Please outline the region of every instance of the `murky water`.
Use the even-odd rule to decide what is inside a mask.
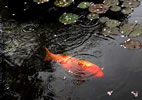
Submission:
[[[141,76],[142,78],[142,64],[141,59],[142,49],[136,49],[132,50],[119,46],[126,41],[129,37],[121,37],[121,34],[108,36],[104,36],[100,33],[103,26],[97,20],[93,21],[84,20],[72,25],[64,25],[58,22],[42,23],[38,21],[30,21],[23,23],[10,19],[11,20],[2,21],[0,25],[0,61],[1,65],[0,70],[0,99],[13,100],[131,100],[135,99],[140,100],[142,99],[142,86],[141,88],[142,81]],[[84,59],[98,65],[103,69],[104,75],[102,78],[87,77],[84,81],[78,84],[79,77],[77,77],[67,72],[61,65],[54,61],[42,61],[45,56],[45,46],[52,52],[56,54],[60,54],[75,57],[80,59]],[[137,19],[140,25],[142,22],[141,20],[142,16],[141,9],[142,5],[137,8],[133,12],[128,19],[129,23],[134,23]],[[131,38],[138,40],[142,42],[142,36],[135,38]],[[133,92],[136,93],[138,92],[138,97],[134,96]]]

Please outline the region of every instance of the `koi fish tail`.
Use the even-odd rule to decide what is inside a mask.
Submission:
[[[52,53],[47,49],[49,48],[45,48],[46,52],[46,57],[45,55],[44,61],[51,60],[52,59],[51,56]]]

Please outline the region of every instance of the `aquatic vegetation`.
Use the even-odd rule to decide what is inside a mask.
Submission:
[[[33,0],[33,1],[39,3],[37,4],[48,2],[51,0]]]
[[[138,7],[140,5],[140,1],[136,0],[124,0],[122,4],[122,8],[123,7],[135,8]]]
[[[121,7],[119,6],[113,6],[109,9],[112,11],[117,12],[115,11],[120,11],[121,9]]]
[[[133,12],[133,9],[131,8],[124,8],[124,10],[123,8],[121,12],[124,14],[129,14]]]
[[[90,5],[89,10],[90,12],[99,14],[106,13],[108,10],[109,8],[110,7],[104,4],[91,4],[91,7]]]
[[[94,13],[91,13],[87,15],[87,18],[90,20],[98,19],[99,17],[99,15]]]
[[[119,0],[104,0],[104,2],[103,3],[109,6],[112,6],[119,5]]]
[[[110,19],[107,17],[102,17],[98,19],[101,21],[99,22],[104,23],[106,22]]]
[[[142,45],[140,41],[136,40],[130,40],[130,39],[126,41],[125,42],[123,45],[124,48],[133,49],[137,49],[142,48]]]
[[[77,7],[83,9],[89,8],[88,7],[92,4],[90,2],[86,2],[84,1],[80,3]]]
[[[107,23],[105,23],[107,27],[112,27],[110,28],[118,26],[122,23],[121,22],[117,20],[109,19],[109,20],[105,22]]]
[[[136,37],[142,35],[142,25],[138,24],[124,24],[124,25],[120,27],[120,32],[124,35],[130,37]]]
[[[112,35],[116,35],[120,33],[119,28],[115,27],[112,28],[108,27],[104,27],[102,30],[103,35],[105,36]]]
[[[64,14],[60,16],[59,21],[64,24],[70,24],[75,23],[78,19],[78,15],[70,13],[64,13]]]
[[[72,0],[57,0],[54,2],[54,6],[55,5],[58,7],[67,7],[72,4]]]

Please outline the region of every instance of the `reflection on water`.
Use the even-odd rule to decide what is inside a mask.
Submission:
[[[90,21],[85,19],[84,16],[80,16],[80,20],[76,24],[63,26],[63,24],[57,23],[42,24],[38,22],[28,22],[23,24],[19,23],[14,20],[10,20],[0,23],[0,38],[3,37],[3,39],[0,39],[0,44],[4,44],[4,51],[2,45],[0,45],[0,62],[2,66],[0,69],[0,99],[13,100],[133,100],[135,96],[135,99],[141,100],[142,86],[141,88],[142,80],[141,81],[142,74],[141,61],[142,57],[141,55],[142,49],[137,49],[131,50],[123,48],[120,45],[129,38],[127,37],[121,37],[121,35],[111,35],[105,36],[102,34],[102,30],[105,26],[105,24],[100,24],[99,21]],[[80,84],[77,83],[79,78],[69,73],[59,64],[53,61],[44,62],[43,59],[45,56],[45,47],[48,47],[51,52],[58,54],[62,54],[67,55],[81,59],[84,59],[98,65],[102,68],[104,73],[104,77],[100,78],[88,77]],[[136,40],[142,41],[142,37],[137,37]],[[4,58],[3,64],[1,58],[4,53]],[[123,22],[123,23],[127,23],[127,19]],[[129,19],[133,19],[133,15],[132,17]]]

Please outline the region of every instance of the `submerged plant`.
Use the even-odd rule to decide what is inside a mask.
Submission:
[[[86,2],[84,1],[80,3],[77,7],[83,9],[89,8],[88,7],[92,4],[90,2]]]
[[[57,0],[54,2],[54,6],[55,5],[58,7],[68,7],[70,5],[72,5],[70,4],[74,1],[70,0]]]
[[[70,24],[75,23],[78,19],[78,15],[71,13],[64,13],[64,14],[60,16],[59,21],[62,23],[66,24]]]
[[[106,13],[108,10],[109,8],[110,7],[104,4],[91,4],[91,7],[90,5],[89,10],[90,12],[99,14]]]

